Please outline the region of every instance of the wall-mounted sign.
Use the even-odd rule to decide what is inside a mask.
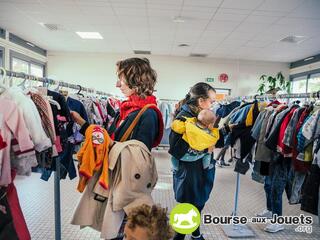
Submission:
[[[206,78],[206,82],[214,82],[214,78],[213,77],[211,78]]]
[[[223,83],[227,82],[229,79],[228,75],[225,73],[223,73],[219,75],[219,81]]]

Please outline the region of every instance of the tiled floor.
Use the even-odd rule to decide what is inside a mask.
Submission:
[[[45,182],[39,179],[40,175],[34,174],[30,177],[18,177],[16,183],[22,208],[33,240],[54,239],[54,198],[53,177],[49,182]],[[71,217],[81,195],[76,190],[77,179],[72,181],[64,179],[61,183],[62,232],[62,240],[89,240],[99,239],[99,233],[93,230],[87,228],[81,230],[76,226],[70,224]],[[235,184],[236,177],[232,167],[222,168],[217,167],[215,183],[211,197],[204,210],[204,213],[210,213],[217,216],[221,216],[230,215],[233,209]],[[239,199],[238,215],[253,216],[258,212],[265,208],[265,200],[264,196],[263,185],[252,181],[249,175],[241,176],[241,181]],[[153,194],[155,201],[163,206],[167,206],[170,210],[175,204],[172,189],[172,176],[170,170],[170,166],[169,155],[164,151],[156,151],[155,154],[157,161],[159,177],[159,182]],[[314,216],[313,232],[311,234],[303,233],[296,233],[293,226],[287,226],[285,230],[281,232],[273,234],[264,232],[265,223],[258,225],[254,224],[250,225],[255,235],[255,239],[320,239],[320,227],[318,223],[317,217]],[[228,239],[224,233],[222,227],[210,225],[202,227],[202,231],[205,235],[206,239]],[[288,205],[284,196],[284,215],[290,215],[309,214],[301,211],[298,205]]]

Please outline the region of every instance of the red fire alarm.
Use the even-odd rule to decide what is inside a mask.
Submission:
[[[228,80],[228,75],[225,73],[223,73],[219,75],[219,81],[223,83],[227,82]]]

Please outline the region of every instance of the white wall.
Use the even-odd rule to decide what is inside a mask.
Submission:
[[[197,82],[204,81],[208,77],[215,77],[215,82],[211,84],[215,87],[232,88],[232,95],[237,96],[252,94],[256,92],[259,77],[263,74],[274,74],[281,70],[287,78],[289,75],[289,65],[285,63],[279,63],[252,61],[236,60],[209,59],[163,56],[156,56],[150,55],[149,58],[153,67],[158,72],[158,82],[156,86],[157,91],[156,95],[160,98],[173,99],[179,99],[183,98],[191,86]],[[93,87],[99,90],[114,94],[121,94],[115,87],[116,77],[115,63],[119,60],[132,56],[127,55],[113,54],[85,53],[67,53],[49,52],[48,57],[48,77],[55,79],[79,84],[88,87]],[[217,76],[225,71],[229,76],[229,81],[226,83],[221,83],[217,80]]]

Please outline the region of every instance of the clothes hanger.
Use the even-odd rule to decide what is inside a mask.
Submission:
[[[7,89],[5,85],[5,78],[7,74],[5,69],[1,67],[0,66],[0,71],[2,76],[2,80],[4,81],[0,81],[0,94],[2,93]]]
[[[84,94],[81,93],[82,89],[81,85],[76,85],[80,88],[79,89],[77,93],[77,95],[84,97]]]

